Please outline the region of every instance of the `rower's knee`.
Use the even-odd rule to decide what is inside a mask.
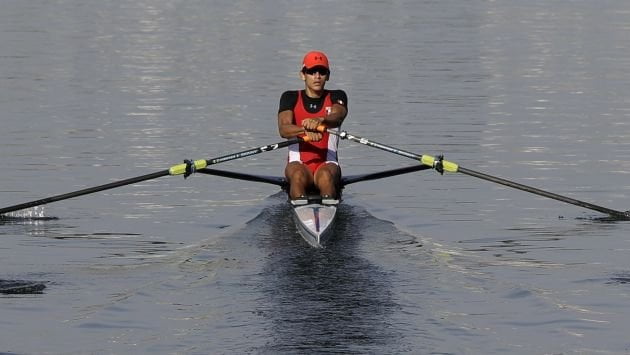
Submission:
[[[337,166],[332,164],[327,164],[329,165],[324,166],[317,170],[316,176],[316,180],[321,181],[319,182],[326,183],[335,184],[338,177],[338,168]]]
[[[286,172],[286,176],[289,181],[292,185],[297,184],[304,186],[312,183],[313,177],[309,170],[305,166],[301,164],[292,163],[287,166]]]
[[[296,169],[290,174],[289,178],[291,182],[295,182],[306,183],[309,181],[310,177],[308,173],[305,169]]]
[[[338,175],[337,171],[338,167],[329,165],[318,169],[315,179],[315,183],[322,195],[336,196],[337,193]]]

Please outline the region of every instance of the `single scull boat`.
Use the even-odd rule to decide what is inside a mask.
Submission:
[[[288,200],[288,204],[292,211],[292,216],[299,233],[308,244],[316,248],[323,247],[328,239],[333,235],[336,218],[339,204],[342,200],[335,200],[323,199],[318,195],[309,195],[307,199],[297,202]],[[281,177],[259,175],[207,168],[196,170],[197,173],[226,177],[236,179],[266,183],[280,186],[285,192],[289,186],[285,178]],[[430,169],[430,167],[423,165],[413,165],[413,166],[365,174],[346,176],[342,177],[340,184],[342,189],[347,185],[358,182],[372,180]]]
[[[434,169],[442,174],[445,172],[460,173],[520,190],[607,214],[614,220],[630,220],[630,211],[620,211],[564,196],[470,169],[464,168],[453,162],[445,160],[440,156],[421,155],[372,141],[366,138],[355,136],[345,131],[327,130],[332,134],[351,141],[416,160],[419,164],[402,168],[366,174],[342,177],[340,184],[341,189],[350,184],[361,181],[373,180],[428,169]],[[276,150],[304,140],[301,136],[288,140],[218,157],[213,159],[185,160],[184,164],[173,165],[168,169],[58,195],[0,208],[0,218],[11,217],[8,213],[67,199],[158,178],[164,176],[182,175],[186,177],[196,172],[237,179],[267,183],[277,185],[286,190],[288,185],[286,179],[279,177],[258,175],[212,169],[207,166]],[[338,208],[338,201],[326,201],[318,196],[312,196],[301,203],[290,203],[297,228],[305,240],[311,245],[319,248],[333,232]],[[318,130],[323,132],[328,129],[322,125]]]

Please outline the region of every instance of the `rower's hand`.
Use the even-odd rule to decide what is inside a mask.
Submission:
[[[310,118],[302,121],[302,125],[303,127],[306,131],[317,132],[317,128],[322,124],[323,119],[319,118]]]
[[[304,134],[307,136],[307,141],[312,142],[316,142],[320,141],[323,137],[322,133],[306,131]]]

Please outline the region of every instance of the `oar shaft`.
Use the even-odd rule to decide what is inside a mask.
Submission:
[[[383,150],[419,161],[425,165],[436,167],[439,164],[443,171],[454,172],[458,172],[481,179],[535,194],[560,201],[607,214],[616,218],[625,219],[630,219],[630,211],[623,212],[600,206],[587,202],[560,195],[522,184],[469,169],[462,167],[455,163],[448,161],[439,159],[426,155],[420,155],[390,146],[374,142],[362,137],[355,136],[344,131],[340,131],[319,127],[320,131],[325,130],[330,133],[338,136],[343,139],[347,139],[362,144]]]
[[[0,214],[11,212],[46,204],[76,197],[110,189],[136,183],[157,178],[160,177],[169,175],[169,170],[161,171],[136,177],[118,181],[106,184],[88,188],[76,191],[49,197],[16,205],[3,208],[0,208]]]
[[[436,159],[436,157],[428,155],[421,155],[383,144],[372,141],[365,138],[353,135],[345,131],[338,131],[320,126],[319,131],[326,131],[341,138],[353,141],[365,145],[403,156],[418,161],[423,164],[436,169],[438,163],[444,171],[457,172],[459,168],[457,164],[446,160]]]
[[[195,170],[199,170],[211,165],[242,158],[253,155],[286,147],[290,145],[304,141],[304,139],[300,137],[296,137],[291,139],[276,143],[239,152],[226,155],[211,159],[203,160],[205,159],[196,160],[191,162]],[[185,174],[188,164],[179,164],[171,167],[169,170],[170,175],[178,175]]]
[[[330,133],[339,136],[340,138],[350,140],[362,144],[386,151],[403,156],[416,160],[421,161],[423,155],[420,155],[400,149],[390,146],[375,142],[361,137],[355,136],[345,131],[340,132],[330,129],[326,129]]]
[[[286,147],[293,144],[298,143],[305,139],[298,137],[296,137],[291,139],[277,143],[271,144],[264,146],[255,148],[237,153],[225,155],[217,158],[207,160],[207,165],[212,165],[228,161],[242,158],[253,155]]]
[[[166,170],[101,185],[63,194],[53,196],[8,207],[0,208],[0,214],[2,214],[24,209],[72,198],[105,190],[132,184],[169,175],[179,175],[192,173],[196,170],[202,169],[209,165],[212,165],[253,155],[282,148],[306,140],[300,137],[296,137],[291,139],[251,149],[206,160],[202,159],[182,164],[175,165]]]
[[[593,210],[621,218],[627,218],[629,217],[627,212],[618,211],[583,201],[567,197],[533,187],[508,180],[465,168],[460,166],[458,172],[481,179],[528,192],[545,197]]]

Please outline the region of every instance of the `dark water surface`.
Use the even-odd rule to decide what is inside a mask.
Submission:
[[[279,141],[275,122],[279,96],[284,90],[302,87],[297,74],[302,54],[311,49],[326,50],[334,67],[329,87],[347,90],[351,112],[344,126],[349,132],[422,154],[442,154],[461,165],[618,210],[630,210],[630,1],[356,1],[307,3],[266,1],[4,1],[0,12],[0,207],[162,170],[185,159],[209,158]],[[298,236],[283,197],[274,187],[208,176],[166,177],[52,204],[0,220],[0,280],[20,280],[46,286],[31,293],[0,293],[0,353],[332,353],[565,354],[584,353],[621,354],[630,352],[630,223],[606,220],[598,213],[461,175],[426,172],[348,186],[333,240],[322,250],[311,249]],[[410,160],[343,140],[340,154],[345,173],[354,174],[414,164]],[[222,168],[274,176],[280,174],[287,154],[281,150],[222,164]]]

